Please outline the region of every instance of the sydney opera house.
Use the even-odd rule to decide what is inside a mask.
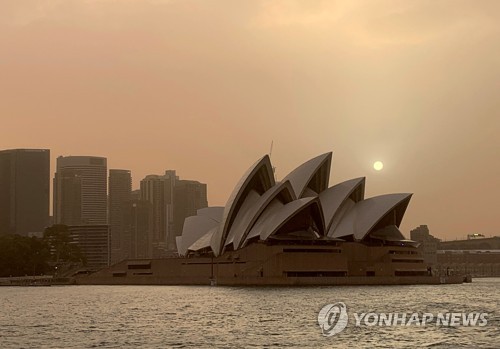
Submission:
[[[307,285],[376,284],[401,284],[462,282],[451,278],[447,279],[431,276],[416,243],[405,238],[399,228],[412,194],[391,194],[365,198],[365,178],[356,178],[329,187],[332,153],[326,153],[303,163],[280,181],[276,181],[269,156],[264,156],[249,168],[236,185],[225,207],[211,207],[199,210],[196,215],[185,219],[182,236],[177,237],[178,257],[147,260],[126,260],[89,276],[82,283],[131,284]]]

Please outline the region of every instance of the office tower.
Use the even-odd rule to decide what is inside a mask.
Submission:
[[[130,242],[128,258],[134,259],[141,258],[153,258],[152,249],[152,241],[153,213],[151,202],[141,199],[141,189],[131,191],[131,201],[128,208],[129,212],[128,229],[130,236]]]
[[[57,223],[69,225],[78,225],[82,224],[82,177],[79,170],[71,169],[61,169],[56,175],[54,182],[54,217],[57,217]]]
[[[175,182],[179,178],[175,175],[175,171],[166,171],[164,176],[156,175],[148,175],[140,182],[141,200],[151,203],[152,217],[152,225],[150,228],[150,244],[153,257],[160,257],[164,256],[167,249],[168,236],[173,233],[174,226],[173,207],[173,198]]]
[[[131,200],[140,200],[141,198],[141,193],[140,189],[134,189],[136,190],[132,190],[131,195]]]
[[[143,258],[152,258],[152,249],[151,251],[152,244],[149,242],[152,241],[151,230],[153,225],[152,204],[147,201],[136,198],[131,201],[129,209],[130,215],[130,226],[129,224],[130,240],[129,253],[128,258],[134,259]]]
[[[0,151],[0,234],[13,233],[23,235],[43,232],[44,228],[48,226],[49,220],[50,163],[50,149],[15,149]]]
[[[86,258],[87,262],[87,267],[91,269],[98,270],[110,265],[110,242],[109,225],[80,225],[78,226],[68,226],[69,234],[72,241],[79,247]]]
[[[175,241],[176,232],[175,231],[175,218],[174,214],[175,206],[175,188],[179,180],[175,170],[166,170],[163,177],[165,182],[165,190],[167,219],[166,217],[167,226],[166,233],[164,243],[165,243],[164,248],[166,251],[170,251],[175,250],[175,245],[169,244],[169,241]]]
[[[178,180],[175,185],[174,204],[174,218],[175,226],[174,230],[175,234],[170,234],[168,241],[168,246],[170,250],[175,249],[175,236],[181,236],[185,218],[192,216],[196,216],[198,208],[199,209],[208,207],[207,192],[207,185],[198,181],[186,180]]]
[[[151,240],[149,242],[151,248],[157,250],[159,245],[163,241],[166,234],[166,229],[167,225],[166,220],[165,186],[165,184],[161,175],[148,175],[140,182],[141,194],[141,200],[147,202],[151,205],[151,212],[152,216],[150,236]],[[156,252],[152,254],[156,256]]]
[[[197,210],[208,206],[207,197],[207,185],[196,181],[182,180],[181,181],[174,170],[167,170],[164,175],[148,175],[141,181],[140,192],[140,200],[151,203],[151,225],[149,231],[149,240],[150,250],[154,258],[163,257],[173,253],[176,249],[175,238],[182,234],[182,229],[185,218],[196,214]]]
[[[61,156],[57,158],[57,167],[54,179],[54,220],[56,224],[77,225],[103,225],[107,224],[107,162],[106,158],[89,156],[73,156],[63,157]]]
[[[131,172],[128,170],[110,169],[109,174],[109,200],[108,215],[110,228],[111,242],[111,262],[114,263],[127,258],[129,254],[130,246],[130,234],[129,225],[131,198],[132,184]]]

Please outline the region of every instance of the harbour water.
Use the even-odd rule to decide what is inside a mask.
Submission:
[[[474,279],[472,284],[450,285],[324,287],[283,288],[269,287],[245,287],[135,286],[68,286],[36,287],[0,287],[0,348],[219,348],[278,347],[317,348],[321,347],[356,348],[406,348],[421,347],[444,348],[500,348],[500,278]],[[422,313],[455,312],[460,313],[479,312],[488,314],[486,326],[438,326],[434,324],[401,326],[356,326],[352,313]],[[344,331],[330,337],[323,336],[317,318],[319,310],[326,304],[340,301],[346,303],[350,321]]]

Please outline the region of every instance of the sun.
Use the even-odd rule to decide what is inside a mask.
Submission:
[[[382,162],[381,161],[377,161],[373,164],[373,168],[377,171],[381,171],[382,170],[384,166]]]

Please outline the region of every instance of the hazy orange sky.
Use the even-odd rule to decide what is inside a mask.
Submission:
[[[367,196],[396,192],[414,192],[402,228],[404,233],[421,224],[428,224],[434,236],[451,239],[475,232],[500,236],[500,1],[302,1],[78,0],[1,0],[0,5],[0,148],[51,148],[53,165],[58,155],[94,155],[107,157],[109,168],[132,169],[135,188],[145,175],[175,168],[182,179],[196,179],[208,184],[210,205],[223,205],[242,173],[274,144],[272,158],[279,180],[301,162],[326,151],[334,150],[331,184],[358,176],[367,176]],[[376,173],[371,167],[375,159],[384,161],[384,170]]]

